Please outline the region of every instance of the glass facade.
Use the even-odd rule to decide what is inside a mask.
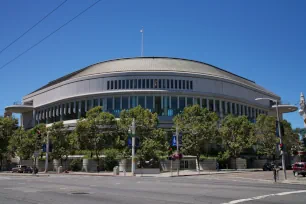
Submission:
[[[123,110],[127,110],[129,107],[129,97],[127,96],[122,96],[122,108]]]
[[[145,108],[145,96],[138,96],[138,105],[139,105],[144,108]]]

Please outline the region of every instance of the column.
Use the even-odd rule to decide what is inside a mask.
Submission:
[[[63,121],[63,104],[60,104],[60,121]]]
[[[206,98],[206,107],[208,111],[209,109],[209,100],[210,99]]]
[[[86,113],[88,109],[87,104],[87,99],[85,99],[85,111]]]
[[[71,114],[71,102],[69,102],[68,107],[68,114]]]
[[[213,99],[213,111],[216,112],[216,108],[215,99]]]
[[[78,105],[79,103],[78,108],[78,117],[77,115],[78,119],[81,118],[81,114],[82,102],[80,101],[78,101]],[[99,98],[99,100],[100,100],[100,99]]]
[[[230,102],[230,113],[234,115],[232,107],[232,102]]]
[[[76,113],[76,101],[74,101],[73,113]]]

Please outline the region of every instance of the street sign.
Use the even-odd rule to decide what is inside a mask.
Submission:
[[[135,139],[135,146],[137,149],[140,145],[140,139],[141,138],[137,137]],[[128,137],[128,147],[131,148],[132,148],[132,137]]]
[[[38,152],[40,151],[34,151],[34,157],[38,157],[40,153]]]
[[[176,135],[173,135],[172,140],[172,146],[176,146],[177,145],[176,142],[177,142],[176,139],[177,141]],[[179,136],[178,140],[179,138],[179,146],[182,146],[182,133],[180,133]]]

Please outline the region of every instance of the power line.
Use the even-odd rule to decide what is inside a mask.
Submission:
[[[0,67],[0,71],[2,69],[20,57],[38,45],[48,38],[54,34],[62,28],[80,16],[88,10],[102,0],[99,0],[97,1],[96,2],[92,4],[84,10],[77,15],[71,19],[55,30],[32,46],[23,52],[16,56],[16,57],[9,61],[5,64]]]
[[[0,51],[0,54],[16,42],[26,34],[34,28],[40,23],[53,13],[55,11],[59,8],[65,3],[68,1],[66,0],[63,2],[50,12],[35,24],[27,30],[21,35],[13,41]]]

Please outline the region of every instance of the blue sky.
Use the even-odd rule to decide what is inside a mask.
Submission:
[[[230,1],[182,0],[156,0],[152,1],[140,0],[102,0],[87,12],[29,52],[0,71],[0,113],[4,113],[4,107],[10,105],[15,101],[20,101],[23,96],[52,80],[71,72],[97,62],[115,58],[140,56],[140,30],[143,25],[145,32],[144,56],[165,56],[186,58],[206,62],[255,81],[256,83],[281,96],[283,101],[298,104],[300,92],[306,93],[306,28],[305,24],[306,14],[306,1],[302,0],[289,1],[277,0],[234,0]],[[32,0],[27,1],[21,0],[0,1],[0,50],[7,45],[63,1],[59,0],[46,1]],[[65,4],[20,40],[0,55],[0,66],[34,44],[94,2],[94,0],[68,0]],[[302,118],[296,112],[284,115],[286,119],[290,121],[294,127],[303,127]]]

